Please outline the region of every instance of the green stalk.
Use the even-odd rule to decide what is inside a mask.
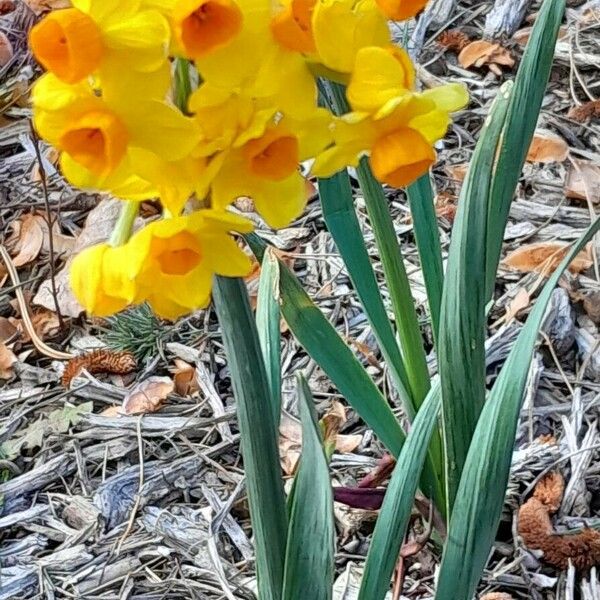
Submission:
[[[400,247],[388,207],[388,202],[381,185],[373,176],[366,158],[362,157],[357,172],[360,186],[364,197],[367,210],[378,248],[392,303],[397,328],[410,386],[417,410],[424,400],[430,388],[430,380],[418,317]]]
[[[413,224],[413,229],[420,259],[421,268],[427,293],[433,336],[437,348],[444,277],[440,239],[434,202],[434,193],[429,173],[428,172],[407,188],[407,192]]]
[[[213,298],[222,333],[236,401],[251,520],[253,529],[259,597],[263,600],[281,600],[284,576],[284,562],[288,524],[277,442],[277,429],[270,399],[271,393],[256,328],[245,285],[242,279],[217,276],[214,281]]]
[[[388,202],[381,185],[374,177],[368,164],[367,158],[363,157],[357,169],[358,178],[377,245],[390,295],[402,352],[412,397],[417,410],[424,400],[430,387],[430,380],[418,318],[400,247],[388,207]],[[338,114],[343,114],[349,110],[344,87],[333,83],[328,86],[331,100]]]
[[[190,75],[190,64],[189,60],[182,58],[175,58],[175,95],[174,100],[175,104],[183,113],[187,114],[188,110],[187,105],[189,97],[192,91],[192,87]]]
[[[137,217],[139,210],[139,203],[135,201],[123,201],[118,219],[109,239],[109,244],[114,247],[123,245],[128,241],[131,236],[135,219]]]

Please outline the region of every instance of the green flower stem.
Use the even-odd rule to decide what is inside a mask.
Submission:
[[[190,75],[190,63],[187,59],[177,58],[175,62],[175,87],[174,100],[175,104],[183,113],[188,114],[187,105],[189,97],[192,91],[192,87]]]
[[[119,217],[109,240],[109,244],[112,246],[120,246],[126,243],[131,236],[135,219],[137,217],[139,209],[139,203],[136,201],[123,201]]]

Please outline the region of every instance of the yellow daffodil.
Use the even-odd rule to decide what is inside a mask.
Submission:
[[[212,280],[215,274],[235,277],[246,276],[251,271],[251,262],[229,233],[233,231],[244,233],[253,230],[250,221],[223,211],[201,210],[186,216],[153,222],[137,233],[119,250],[126,265],[128,276],[134,283],[136,291],[135,302],[147,301],[158,315],[165,318],[173,319],[207,305],[210,299]]]
[[[406,186],[425,173],[435,159],[434,143],[444,135],[450,122],[449,113],[464,107],[469,100],[464,86],[451,84],[429,90],[420,94],[408,93],[391,99],[375,114],[360,112],[349,113],[336,120],[333,133],[334,145],[324,151],[316,159],[311,172],[317,176],[328,177],[348,165],[356,166],[361,155],[369,155],[370,166],[378,180],[396,187]]]
[[[140,0],[72,0],[73,7],[52,11],[33,27],[30,33],[30,42],[34,55],[41,64],[63,82],[71,84],[79,82],[92,75],[98,75],[103,85],[114,85],[126,91],[134,80],[137,88],[143,85],[144,76],[148,76],[165,93],[169,83],[169,73],[167,60],[170,32],[167,20],[156,10],[142,9]]]
[[[429,0],[376,0],[378,6],[384,15],[391,20],[397,21],[401,21],[409,19],[417,15],[425,6]]]
[[[88,313],[98,316],[107,316],[122,310],[132,302],[134,297],[134,287],[132,281],[127,277],[124,269],[125,264],[119,254],[119,248],[114,248],[106,244],[98,244],[85,249],[75,256],[70,268],[70,286],[76,298]]]
[[[377,112],[381,107],[394,98],[413,91],[415,83],[415,71],[412,63],[406,51],[396,46],[391,45],[386,47],[368,47],[360,49],[357,54],[354,67],[346,93],[349,103],[354,111]]]
[[[329,127],[331,119],[330,114],[325,109],[316,109],[310,119],[298,121],[286,117],[266,125],[257,125],[239,136],[231,150],[225,153],[222,165],[212,183],[212,203],[217,208],[223,208],[240,196],[248,196],[253,199],[257,210],[272,227],[283,227],[300,215],[307,201],[305,181],[299,170],[299,163],[315,155],[332,141]]]
[[[184,116],[164,102],[128,97],[117,102],[98,97],[86,83],[69,86],[48,73],[37,81],[32,92],[35,110],[34,123],[41,136],[61,151],[61,168],[66,178],[77,187],[110,191],[122,198],[137,200],[156,196],[161,188],[180,187],[182,182],[176,178],[177,166],[188,172],[194,160],[189,158],[199,139],[199,132],[194,120]],[[153,155],[151,161],[147,154],[140,156],[142,150]],[[204,162],[196,165],[200,171]],[[150,164],[156,166],[151,171]]]
[[[316,49],[312,28],[312,15],[316,0],[288,0],[274,16],[271,21],[271,31],[274,37],[281,46],[290,50],[306,54],[314,53]]]

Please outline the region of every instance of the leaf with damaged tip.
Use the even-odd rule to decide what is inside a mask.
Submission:
[[[170,369],[173,374],[174,389],[177,394],[181,396],[189,396],[195,393],[199,390],[199,386],[197,378],[196,369],[194,366],[179,358],[175,358],[174,362],[174,366]]]
[[[462,49],[458,57],[458,61],[463,68],[468,68],[473,66],[478,68],[486,65],[497,74],[501,73],[499,66],[513,67],[515,63],[510,51],[505,48],[498,43],[493,43],[482,40],[477,40],[469,44]]]

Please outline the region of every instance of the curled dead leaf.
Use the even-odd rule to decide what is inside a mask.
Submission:
[[[572,107],[567,114],[567,117],[579,123],[583,123],[595,117],[600,117],[600,100],[592,100],[594,101],[589,101],[577,106]]]
[[[9,379],[14,375],[13,369],[13,365],[18,361],[17,358],[10,348],[8,348],[4,342],[0,342],[0,379]]]
[[[444,48],[457,53],[463,50],[471,41],[468,35],[457,29],[450,29],[441,33],[437,40],[437,43]]]
[[[542,242],[522,246],[522,247],[512,252],[502,261],[504,266],[522,272],[539,272],[547,275],[556,269],[570,248],[570,245],[558,242]],[[581,251],[571,263],[568,269],[573,273],[579,273],[591,267],[593,262],[590,256],[590,246],[588,245],[585,250]]]
[[[4,317],[0,317],[0,342],[6,342],[18,336],[20,331],[16,324],[9,318]]]
[[[66,365],[62,377],[61,382],[64,387],[69,387],[71,381],[81,373],[84,369],[93,374],[105,372],[116,374],[126,374],[136,370],[136,361],[132,353],[125,351],[114,351],[103,349],[99,349],[71,359]]]
[[[505,48],[498,43],[493,43],[482,40],[478,40],[470,43],[462,49],[458,57],[458,61],[463,68],[488,66],[493,72],[499,75],[501,74],[500,66],[513,67],[515,62],[509,50]]]
[[[530,162],[539,162],[543,163],[554,162],[563,162],[567,157],[569,152],[569,148],[567,144],[562,138],[550,131],[540,129],[535,132],[533,139],[527,154],[526,160]]]
[[[181,396],[187,396],[193,394],[199,390],[199,386],[196,373],[196,368],[192,365],[177,357],[174,362],[174,367],[170,370],[173,374],[175,392]]]
[[[44,240],[44,233],[42,224],[43,220],[41,216],[33,214],[26,214],[20,220],[16,221],[11,225],[13,232],[7,241],[7,245],[13,256],[13,263],[15,267],[20,267],[34,260],[40,254]]]
[[[565,193],[567,197],[577,199],[585,200],[589,199],[592,203],[600,203],[600,165],[594,162],[580,159],[572,159],[569,171],[566,178],[565,187]]]
[[[2,32],[0,32],[0,67],[3,67],[9,63],[12,58],[14,54],[13,48],[11,43],[7,36]]]
[[[122,405],[122,413],[129,415],[153,413],[160,409],[167,397],[174,389],[174,382],[168,377],[151,376],[133,387],[124,399]]]
[[[482,596],[480,600],[514,600],[514,598],[511,594],[500,592],[492,592]]]

